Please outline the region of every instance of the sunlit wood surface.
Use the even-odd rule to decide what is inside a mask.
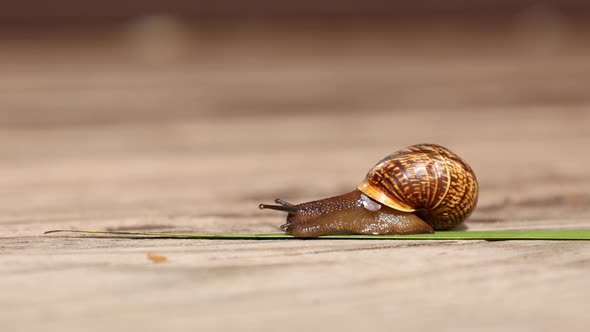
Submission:
[[[2,34],[0,58],[0,323],[2,331],[151,331],[155,330],[240,331],[312,330],[387,331],[403,329],[441,331],[585,331],[590,323],[590,242],[565,242],[275,241],[134,240],[68,235],[41,235],[49,229],[85,229],[261,233],[278,232],[285,215],[256,209],[258,204],[279,197],[296,203],[351,191],[374,163],[395,149],[425,141],[447,146],[470,162],[480,180],[480,203],[465,229],[590,228],[590,31],[580,23],[542,14],[499,24],[419,24],[338,26],[197,26],[158,17],[124,26]],[[147,259],[150,252],[167,257],[161,264]]]

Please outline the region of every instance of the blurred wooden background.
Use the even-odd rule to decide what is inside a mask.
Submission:
[[[257,204],[279,197],[297,202],[338,194],[354,187],[374,163],[395,149],[423,141],[446,145],[467,159],[480,178],[480,204],[465,228],[471,229],[590,228],[590,153],[590,26],[583,2],[467,1],[400,3],[321,2],[315,10],[305,0],[292,8],[281,3],[259,1],[243,12],[228,6],[178,1],[163,13],[156,2],[129,2],[116,8],[108,1],[88,5],[86,15],[74,15],[78,2],[60,1],[34,7],[23,1],[8,7],[0,24],[0,267],[0,323],[11,331],[195,330],[299,330],[309,328],[388,331],[394,328],[453,331],[459,330],[584,331],[588,325],[590,243],[578,242],[524,242],[240,241],[133,240],[70,236],[42,236],[44,230],[63,228],[197,232],[276,232],[285,215],[257,210]],[[168,256],[168,262],[156,265],[145,257],[149,251]]]

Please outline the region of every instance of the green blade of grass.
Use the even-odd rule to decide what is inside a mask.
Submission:
[[[491,241],[514,240],[590,240],[590,229],[582,229],[580,230],[510,230],[488,231],[440,231],[433,234],[399,235],[328,235],[319,237],[314,239],[371,240],[486,240]],[[46,234],[64,232],[68,232],[90,234],[109,235],[127,238],[157,238],[162,239],[166,238],[185,239],[236,240],[276,240],[299,239],[290,235],[282,233],[262,234],[203,234],[147,232],[113,231],[87,230],[53,230],[43,233]]]

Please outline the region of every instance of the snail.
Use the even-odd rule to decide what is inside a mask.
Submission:
[[[292,204],[280,199],[274,201],[280,205],[259,204],[259,208],[283,211],[288,213],[286,224],[280,226],[282,230],[297,237],[314,237],[322,235],[338,233],[369,234],[409,234],[432,233],[436,230],[448,230],[460,224],[472,213],[477,203],[478,195],[478,185],[476,177],[470,166],[460,157],[446,148],[435,144],[418,144],[397,151],[378,162],[368,173],[365,178],[354,191],[330,198],[298,204]]]

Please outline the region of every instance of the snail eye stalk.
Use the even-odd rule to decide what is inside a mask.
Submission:
[[[277,203],[283,206],[291,206],[291,207],[295,206],[295,205],[285,201],[279,198],[276,198],[275,201],[275,203]]]
[[[276,205],[260,204],[259,207],[259,209],[268,209],[282,211],[290,213],[294,213],[298,212],[299,209],[296,206],[292,205],[287,206],[283,205]]]

